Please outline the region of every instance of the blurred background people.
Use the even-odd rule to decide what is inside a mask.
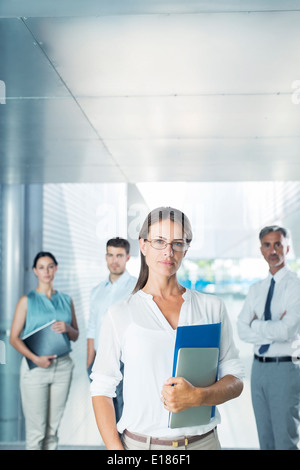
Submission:
[[[87,366],[88,374],[90,375],[98,346],[99,336],[103,317],[107,310],[111,305],[128,297],[132,292],[136,284],[137,279],[129,274],[126,269],[126,265],[130,258],[130,243],[125,239],[117,237],[107,241],[106,246],[106,261],[109,274],[106,279],[93,288],[90,298],[90,311],[87,335]],[[117,418],[120,419],[123,408],[123,386],[122,381],[119,384],[113,401]],[[123,372],[123,364],[120,362],[120,368],[122,374]]]
[[[22,338],[55,319],[52,328],[57,334],[64,334],[67,342],[77,340],[79,333],[73,302],[69,296],[54,289],[53,285],[56,272],[58,268],[58,264],[53,254],[46,252],[41,252],[36,255],[33,264],[33,269],[38,281],[38,287],[19,299],[15,312],[11,328],[10,339],[11,345],[25,357],[21,360],[20,382],[22,405],[25,418],[26,440],[26,450],[52,450],[57,449],[58,441],[58,430],[64,410],[68,396],[72,377],[73,363],[68,353],[58,358],[55,353],[40,357],[28,348]],[[36,367],[29,368],[26,358],[33,362]]]

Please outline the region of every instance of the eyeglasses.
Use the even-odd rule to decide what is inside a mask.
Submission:
[[[151,240],[145,239],[145,241],[148,241],[153,248],[159,250],[163,250],[169,245],[171,245],[172,250],[175,251],[179,252],[183,252],[188,249],[189,245],[185,242],[183,240],[173,241],[168,243],[165,241],[161,239],[155,239]]]

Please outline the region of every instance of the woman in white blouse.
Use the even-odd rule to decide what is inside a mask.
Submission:
[[[141,255],[141,266],[140,275],[134,292],[128,299],[114,305],[108,310],[101,331],[99,345],[92,375],[91,392],[97,424],[106,448],[111,450],[126,449],[181,449],[220,449],[216,428],[220,420],[218,410],[207,425],[195,426],[172,429],[168,427],[169,412],[176,412],[191,407],[203,405],[217,405],[240,395],[243,387],[242,381],[243,369],[238,358],[238,353],[233,343],[231,327],[224,304],[219,298],[187,289],[179,284],[176,274],[192,240],[192,233],[189,220],[180,210],[162,207],[154,210],[147,217],[140,231],[139,240]],[[219,370],[219,379],[213,386],[198,389],[182,378],[170,378],[172,367],[177,326],[214,323],[222,322]],[[119,366],[120,359],[124,364],[124,407],[121,419],[116,423],[112,399],[115,395],[115,389],[121,378]]]

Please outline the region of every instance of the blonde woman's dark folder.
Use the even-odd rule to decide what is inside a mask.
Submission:
[[[53,320],[49,322],[25,336],[24,335],[22,339],[28,348],[35,354],[39,356],[50,355],[55,355],[59,357],[63,356],[71,352],[70,342],[68,338],[66,333],[56,333],[52,328],[53,323],[57,320]],[[37,367],[30,359],[26,358],[28,365],[30,369]]]

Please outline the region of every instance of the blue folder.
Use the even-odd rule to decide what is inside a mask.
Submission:
[[[221,323],[215,323],[213,324],[194,325],[188,326],[181,326],[177,327],[176,339],[175,344],[173,366],[173,376],[175,376],[176,369],[177,363],[178,352],[180,348],[189,347],[213,347],[220,348],[221,328]]]
[[[173,371],[172,376],[175,377],[176,375],[177,364],[178,354],[179,350],[183,348],[220,348],[221,330],[221,323],[215,323],[213,324],[194,325],[188,326],[182,326],[177,328],[176,340],[175,343],[173,365]],[[215,416],[215,406],[211,406],[211,417]],[[169,427],[170,425],[172,413],[169,413]],[[179,413],[185,413],[184,411]]]

